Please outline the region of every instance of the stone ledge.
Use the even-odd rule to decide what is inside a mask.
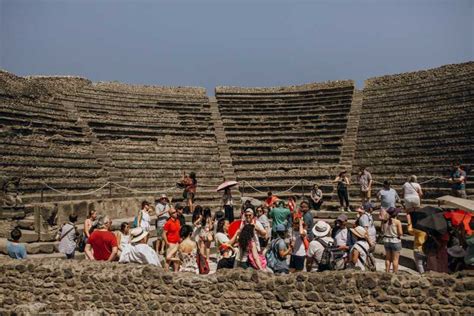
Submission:
[[[313,273],[299,273],[291,275],[279,276],[248,270],[235,270],[221,271],[212,275],[202,276],[185,273],[173,274],[156,267],[130,264],[106,263],[73,260],[45,259],[18,261],[2,258],[0,262],[0,272],[3,276],[0,280],[0,313],[70,313],[77,311],[96,313],[181,313],[212,314],[228,313],[233,315],[242,314],[305,314],[356,313],[360,314],[387,313],[436,314],[442,312],[453,314],[473,314],[474,272],[463,272],[453,275],[430,273],[423,276],[350,271]]]
[[[222,86],[216,86],[215,91],[216,95],[220,93],[225,94],[230,94],[234,93],[243,94],[247,93],[251,94],[270,93],[280,93],[303,92],[310,92],[320,90],[331,89],[345,87],[349,88],[354,86],[354,80],[338,80],[336,81],[329,81],[317,83],[311,83],[300,85],[295,85],[275,87],[244,87]]]
[[[425,70],[404,73],[371,78],[367,79],[365,82],[365,88],[372,88],[388,86],[392,86],[403,85],[409,83],[413,81],[425,81],[434,80],[441,77],[441,78],[447,75],[459,73],[464,72],[474,72],[474,62],[470,62],[455,64],[446,65],[436,68]]]

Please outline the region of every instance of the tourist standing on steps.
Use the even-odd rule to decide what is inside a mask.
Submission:
[[[116,235],[118,247],[118,252],[117,256],[119,257],[126,247],[130,245],[130,227],[129,223],[125,222],[121,222],[120,230],[116,232]]]
[[[347,225],[348,216],[344,214],[340,214],[337,218],[335,222],[334,227],[332,230],[331,236],[334,240],[337,247],[342,250],[347,251],[351,248],[348,242],[348,234],[349,236]]]
[[[270,222],[266,214],[267,207],[265,206],[260,206],[256,208],[256,215],[258,219],[259,222],[261,223],[265,230],[267,235],[265,238],[259,237],[259,241],[261,249],[263,249],[263,253],[265,253],[269,238],[270,238],[272,229],[271,226]]]
[[[293,226],[290,245],[293,250],[290,259],[289,269],[291,273],[302,271],[304,270],[306,255],[306,251],[304,241],[307,233],[305,227],[304,222],[302,217],[296,217],[293,221],[292,226]]]
[[[242,229],[239,236],[239,245],[240,263],[240,267],[246,269],[251,267],[257,270],[266,270],[266,259],[258,246],[258,241],[256,242],[254,238],[255,234],[255,226],[251,224],[245,224]]]
[[[194,209],[193,205],[197,188],[197,182],[196,175],[194,172],[190,172],[188,176],[184,171],[183,173],[183,178],[181,182],[181,183],[184,187],[183,197],[186,201],[190,213],[193,213]]]
[[[304,200],[300,202],[300,211],[303,215],[302,219],[303,219],[306,229],[306,235],[308,239],[309,243],[313,238],[313,231],[312,233],[314,223],[313,216],[310,209],[309,202],[305,200]]]
[[[69,221],[62,226],[60,230],[59,240],[59,244],[58,248],[59,252],[65,254],[67,259],[73,259],[74,257],[76,246],[77,232],[75,224],[77,221],[77,215],[71,214],[69,217]]]
[[[389,180],[385,180],[383,184],[383,188],[377,193],[377,197],[381,203],[380,208],[381,206],[380,217],[385,217],[385,215],[386,211],[390,208],[394,208],[396,207],[396,203],[401,201],[399,197],[397,191],[392,188],[391,187],[391,183]]]
[[[420,207],[421,203],[421,198],[423,194],[420,184],[417,183],[417,178],[415,175],[411,175],[408,180],[403,186],[402,188],[404,207],[407,213],[414,211]]]
[[[225,217],[231,224],[234,220],[234,204],[231,192],[231,188],[227,187],[228,188],[225,188],[222,200],[225,214]]]
[[[265,201],[266,206],[271,208],[275,206],[275,203],[280,199],[270,191],[267,193],[267,197]]]
[[[317,184],[314,184],[312,189],[311,192],[310,197],[311,209],[318,210],[320,210],[321,206],[323,203],[323,193],[321,189],[320,190]]]
[[[360,187],[360,196],[362,200],[362,203],[365,203],[369,201],[371,197],[371,193],[372,183],[373,182],[371,174],[367,170],[365,167],[360,167],[360,169],[357,180],[358,180]]]
[[[118,251],[118,247],[117,240],[114,234],[110,230],[112,222],[108,216],[100,216],[97,220],[97,227],[92,233],[89,238],[85,248],[85,252],[87,257],[91,260],[106,261],[111,261],[115,260]]]
[[[291,213],[289,209],[284,206],[284,201],[281,200],[277,202],[277,206],[270,209],[270,211],[268,215],[269,217],[272,221],[272,238],[275,238],[277,234],[276,233],[276,227],[281,224],[287,226],[288,224],[288,217],[289,217]]]
[[[150,231],[151,227],[150,222],[151,222],[151,218],[150,213],[152,210],[148,201],[142,201],[141,208],[138,219],[138,227],[142,228],[146,231]]]
[[[273,254],[276,260],[275,265],[272,269],[275,274],[289,274],[289,267],[287,259],[288,255],[292,253],[293,249],[291,244],[287,244],[285,241],[287,234],[287,228],[284,224],[279,224],[276,228],[276,237],[271,243],[269,251],[273,252]]]
[[[178,216],[177,211],[173,208],[169,211],[170,217],[163,227],[163,238],[167,247],[166,257],[165,262],[165,269],[167,272],[172,261],[174,266],[174,271],[178,271],[178,265],[176,261],[174,261],[174,256],[176,253],[180,240],[180,233],[181,225]]]
[[[394,273],[398,272],[399,260],[400,253],[402,248],[401,239],[403,233],[401,221],[397,219],[398,214],[400,213],[400,209],[391,207],[387,211],[388,218],[382,218],[382,223],[381,230],[383,235],[383,239],[386,256],[385,261],[385,267],[386,272],[390,272],[390,269],[392,265]]]
[[[426,257],[423,251],[423,245],[427,238],[427,234],[423,231],[413,228],[411,217],[411,213],[407,213],[408,231],[410,235],[414,236],[414,244],[413,249],[415,264],[418,272],[421,274],[425,273]]]
[[[166,194],[162,194],[158,202],[155,207],[156,217],[157,215],[156,226],[157,235],[156,248],[156,252],[160,254],[164,254],[165,250],[165,244],[162,237],[163,233],[163,227],[169,218],[170,202]]]
[[[120,257],[119,262],[124,263],[133,262],[131,263],[145,264],[149,264],[161,267],[158,256],[152,247],[147,244],[149,237],[149,232],[140,227],[138,227],[131,230],[130,234],[132,239],[131,240],[131,245],[127,246],[122,252]]]
[[[324,251],[327,246],[334,244],[334,239],[330,236],[331,228],[329,224],[323,221],[318,221],[314,226],[312,232],[315,238],[310,242],[308,252],[306,266],[306,271],[311,272],[313,268],[313,264],[315,263],[316,267],[319,272],[330,269],[330,267],[324,267],[319,265]]]
[[[340,211],[350,211],[350,208],[348,192],[348,186],[350,185],[350,181],[348,177],[347,176],[347,171],[343,170],[345,171],[340,172],[338,176],[334,180],[337,184],[337,192],[340,204]]]
[[[190,225],[185,225],[181,227],[180,234],[181,242],[177,250],[177,258],[179,261],[179,272],[190,272],[195,274],[199,274],[196,257],[197,253],[197,247],[196,242],[192,239],[193,229]]]
[[[365,264],[368,259],[369,248],[369,244],[367,241],[367,233],[365,229],[360,226],[356,227],[351,229],[350,230],[352,234],[356,240],[355,244],[351,248],[349,254],[349,265],[358,268],[363,271],[366,271]]]
[[[214,231],[214,224],[212,218],[212,213],[209,207],[203,210],[203,215],[196,221],[195,226],[195,230],[196,242],[198,243],[200,252],[203,255],[209,260],[211,243],[214,239],[213,233]]]
[[[370,247],[370,252],[373,252],[375,250],[376,242],[376,236],[377,234],[372,214],[374,210],[374,206],[371,202],[367,202],[357,209],[358,217],[356,221],[355,226],[360,226],[366,229],[368,236],[368,240]]]
[[[17,259],[27,259],[27,254],[25,245],[18,243],[21,238],[22,234],[20,230],[21,229],[15,228],[10,232],[11,240],[7,242],[6,250],[10,258]]]
[[[461,198],[467,198],[466,189],[466,173],[462,168],[460,163],[456,162],[457,163],[453,163],[453,170],[451,173],[450,179],[450,183],[452,183],[452,192],[453,196]]]
[[[186,224],[186,220],[184,214],[184,208],[182,204],[178,202],[178,203],[175,204],[175,209],[177,212],[177,217],[180,222],[181,226],[184,226]]]

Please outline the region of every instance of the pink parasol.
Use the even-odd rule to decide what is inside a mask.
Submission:
[[[236,181],[230,180],[232,181],[225,181],[224,183],[220,184],[216,190],[216,191],[220,191],[226,188],[228,188],[234,186],[238,184],[238,182]]]

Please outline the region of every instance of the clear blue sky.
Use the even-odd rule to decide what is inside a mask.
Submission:
[[[434,67],[446,64],[474,60],[474,0],[336,0],[316,1],[244,0],[240,1],[222,0],[115,1],[97,0],[0,0],[0,67],[19,75],[42,74],[80,75],[95,81],[118,81],[143,84],[203,86],[212,94],[216,85],[259,86],[273,86],[342,79],[355,79],[359,88],[368,77]]]

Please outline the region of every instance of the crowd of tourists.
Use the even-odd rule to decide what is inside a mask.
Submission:
[[[420,208],[423,190],[413,174],[402,187],[401,196],[391,186],[390,181],[383,181],[383,187],[376,195],[377,203],[371,199],[373,178],[365,168],[361,168],[357,179],[360,186],[361,204],[355,208],[356,218],[353,224],[346,212],[342,212],[333,223],[321,220],[315,221],[312,211],[319,211],[323,202],[323,193],[315,184],[309,197],[297,201],[296,197],[281,199],[270,192],[264,202],[253,199],[243,201],[238,218],[234,218],[234,205],[230,187],[224,190],[221,209],[213,213],[211,209],[194,204],[197,183],[195,174],[185,175],[181,183],[184,190],[185,203],[172,203],[164,193],[152,204],[144,200],[132,223],[122,222],[118,231],[112,233],[112,221],[107,215],[100,215],[94,210],[90,211],[84,223],[83,234],[78,237],[76,227],[77,215],[69,215],[69,222],[63,224],[58,233],[59,251],[72,260],[77,250],[84,251],[88,260],[128,262],[161,266],[167,270],[178,272],[209,273],[211,264],[216,264],[217,270],[238,268],[259,270],[271,273],[292,273],[300,271],[319,271],[348,269],[375,270],[374,252],[378,243],[383,244],[385,252],[385,272],[397,272],[404,234],[399,215],[403,209],[406,213],[408,225],[407,232],[414,236],[414,256],[417,269],[421,274],[428,270],[447,272],[474,268],[474,244],[471,217],[451,226],[449,234],[435,235],[413,228],[410,214]],[[351,183],[345,172],[341,172],[335,180],[342,210],[350,212],[347,186]],[[452,174],[453,195],[465,197],[466,173],[457,165]],[[26,250],[18,241],[21,237],[21,230],[14,229],[8,247],[9,255],[16,258],[26,258]],[[377,208],[381,223],[379,233],[375,227],[374,212]],[[156,239],[151,243],[150,233],[156,229]],[[185,213],[190,213],[190,224],[186,223]]]

